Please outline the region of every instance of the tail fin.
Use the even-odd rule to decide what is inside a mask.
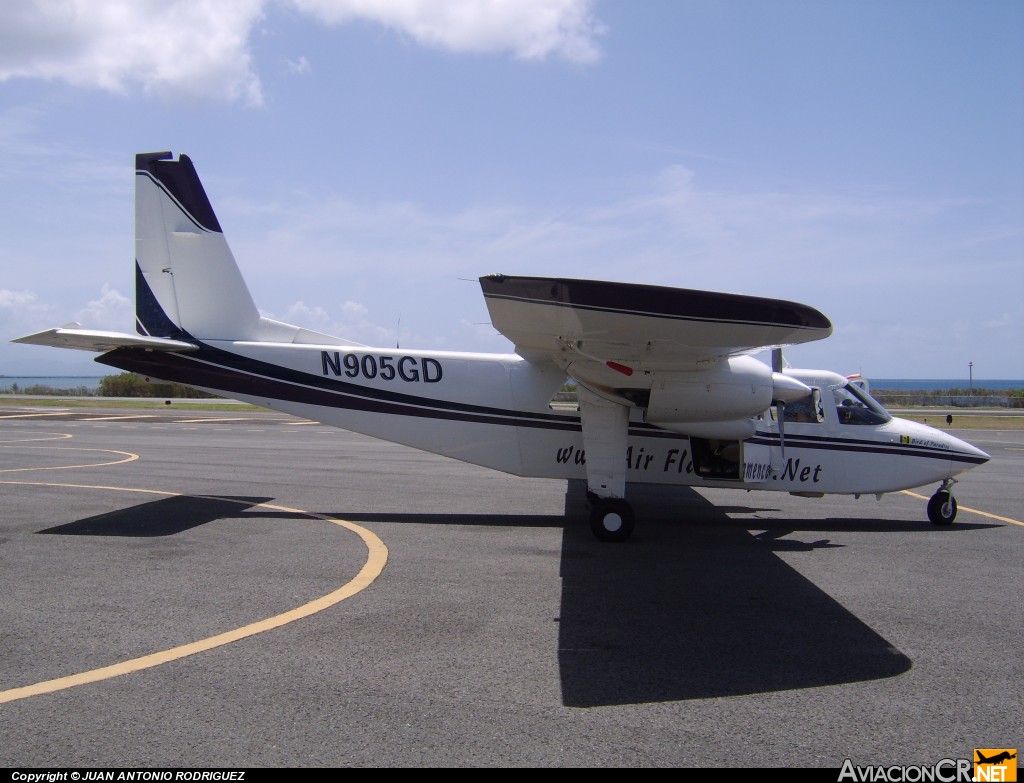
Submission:
[[[176,162],[169,151],[136,155],[136,329],[142,335],[179,339],[240,340],[253,339],[259,330],[260,315],[242,277],[200,180],[190,159],[182,153]]]
[[[243,279],[191,160],[183,153],[176,162],[169,151],[136,155],[136,335],[120,332],[91,330],[70,325],[17,338],[14,342],[87,350],[105,353],[121,348],[143,348],[156,351],[189,352],[200,350],[203,341],[256,341],[280,343],[361,346],[356,342],[321,333],[261,316]],[[135,368],[101,358],[97,360],[125,369]]]

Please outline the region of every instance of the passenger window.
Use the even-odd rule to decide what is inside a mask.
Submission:
[[[784,420],[787,422],[810,423],[818,421],[814,415],[812,403],[810,397],[804,399],[786,404],[784,410]]]

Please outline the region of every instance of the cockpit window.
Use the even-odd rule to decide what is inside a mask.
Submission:
[[[892,418],[885,408],[860,387],[848,383],[843,386],[833,389],[840,423],[856,425],[873,425],[886,423]]]

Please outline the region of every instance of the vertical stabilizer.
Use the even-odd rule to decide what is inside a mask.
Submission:
[[[142,334],[179,339],[241,340],[254,338],[259,324],[260,316],[224,237],[219,223],[191,160],[183,154],[173,161],[171,152],[144,153],[136,156],[136,300],[137,330]]]

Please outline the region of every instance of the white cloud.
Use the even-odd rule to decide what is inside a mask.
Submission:
[[[31,3],[14,1],[0,4],[0,81],[18,77],[66,81],[73,85],[124,93],[134,86],[156,94],[184,95],[215,100],[240,100],[254,105],[262,102],[260,82],[251,68],[248,39],[252,27],[261,16],[264,0],[237,0],[227,3],[186,0],[40,0]]]
[[[248,46],[254,27],[261,21],[269,25],[263,12],[273,4],[292,6],[323,24],[336,25],[364,19],[396,30],[422,45],[460,53],[511,53],[524,60],[541,60],[554,55],[576,63],[593,63],[601,56],[595,41],[605,29],[592,15],[590,0],[232,0],[224,3],[206,0],[8,0],[0,4],[0,82],[17,78],[60,80],[75,86],[124,93],[136,88],[155,95],[262,105],[262,87]],[[307,73],[310,63],[303,56],[287,64],[296,73]]]
[[[28,291],[14,291],[6,289],[0,289],[0,320],[6,323],[26,323],[31,322],[49,313],[49,308],[39,303],[36,295]]]
[[[317,331],[328,332],[332,325],[330,317],[325,309],[320,306],[309,307],[302,301],[297,301],[287,309],[283,317],[279,320]],[[269,317],[274,318],[271,314]]]
[[[310,63],[306,57],[301,56],[294,60],[286,60],[286,68],[288,72],[295,75],[308,73],[311,71],[311,67]]]
[[[98,298],[91,301],[70,320],[64,307],[42,302],[34,292],[0,289],[0,329],[8,340],[31,332],[54,327],[74,320],[87,328],[118,329],[132,330],[134,322],[134,305],[132,301],[104,283]]]
[[[134,329],[134,304],[132,300],[124,296],[107,284],[103,284],[99,298],[88,302],[87,306],[76,314],[76,318],[85,328],[102,328],[111,329],[113,324],[123,329]]]
[[[607,28],[591,14],[592,0],[291,0],[296,7],[322,21],[331,24],[342,24],[358,19],[370,20],[399,31],[422,45],[458,52],[485,53],[509,51],[524,60],[542,60],[550,56],[558,56],[575,63],[590,64],[601,58],[596,40]]]
[[[1005,312],[995,317],[985,320],[981,325],[986,329],[1006,330],[1013,324],[1013,317],[1008,313]]]
[[[395,342],[395,331],[374,323],[368,317],[368,308],[363,304],[348,300],[337,306],[337,316],[332,316],[327,307],[320,305],[309,306],[301,299],[288,306],[280,317],[270,313],[266,314],[271,318],[323,333],[362,343],[376,345],[387,345]]]
[[[35,293],[23,290],[0,289],[0,332],[8,340],[57,325],[55,321],[58,317],[57,308],[41,302]]]

